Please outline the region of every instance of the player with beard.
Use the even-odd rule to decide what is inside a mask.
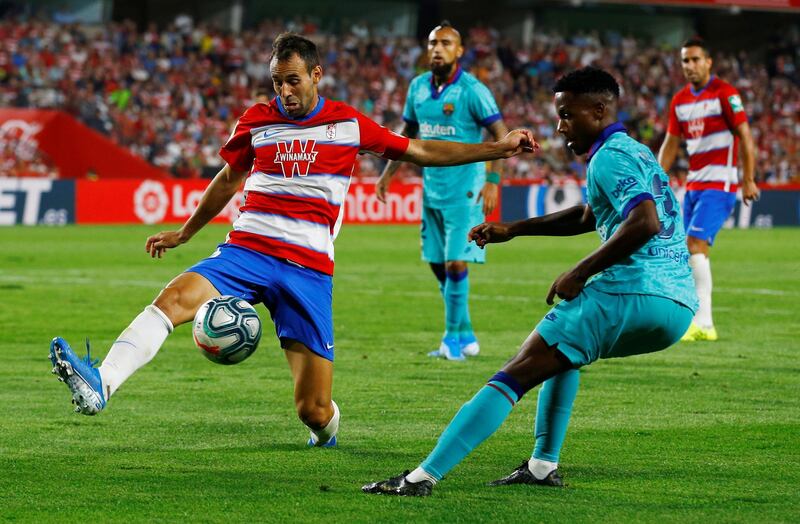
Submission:
[[[427,167],[423,169],[423,204],[421,230],[422,257],[430,266],[438,281],[445,307],[445,331],[438,350],[431,352],[430,356],[458,360],[479,354],[479,345],[473,330],[468,305],[469,290],[468,263],[484,263],[486,254],[467,238],[470,229],[484,220],[497,206],[500,162],[496,161],[490,164],[478,163],[454,167]],[[458,61],[464,52],[459,32],[448,23],[444,22],[431,31],[428,42],[429,71],[413,79],[409,86],[403,117],[406,125],[401,132],[404,136],[435,140],[450,140],[467,143],[481,143],[484,127],[496,141],[508,132],[494,98],[486,86],[459,66]],[[401,162],[389,161],[377,184],[376,193],[379,200],[385,202],[390,182]]]
[[[682,69],[688,84],[674,96],[671,104],[667,134],[658,154],[658,159],[664,171],[669,172],[679,149],[681,138],[685,138],[689,157],[689,168],[683,210],[690,261],[699,301],[697,314],[682,341],[714,341],[718,339],[712,316],[712,281],[709,253],[716,235],[734,208],[739,181],[737,162],[739,147],[742,155],[742,199],[745,204],[758,199],[760,192],[754,180],[755,160],[755,147],[740,95],[733,86],[711,74],[712,59],[705,43],[696,37],[684,42],[681,51]]]
[[[362,487],[368,493],[406,496],[429,496],[434,485],[474,449],[498,429],[525,393],[543,382],[538,398],[534,446],[532,457],[507,476],[491,483],[495,486],[517,484],[564,486],[557,466],[579,382],[578,368],[602,358],[622,357],[662,350],[677,342],[690,323],[698,302],[694,292],[681,218],[666,175],[648,148],[630,137],[616,117],[620,88],[612,76],[604,71],[589,67],[565,75],[554,86],[559,131],[574,154],[587,154],[587,203],[541,217],[510,223],[485,223],[473,228],[469,235],[481,246],[527,235],[570,236],[597,230],[602,244],[553,282],[545,301],[552,305],[555,295],[562,299],[538,324],[517,353],[470,401],[463,405],[440,437],[432,453],[413,471]]]

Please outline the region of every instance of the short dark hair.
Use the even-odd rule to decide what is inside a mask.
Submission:
[[[275,59],[279,61],[289,60],[295,54],[299,56],[306,63],[309,74],[320,63],[319,52],[315,43],[308,39],[300,35],[293,33],[282,33],[277,36],[273,42],[270,60]]]
[[[710,51],[708,46],[705,41],[701,37],[697,36],[693,36],[685,41],[680,48],[698,47],[703,50],[706,57],[710,57]]]
[[[569,92],[575,94],[604,93],[609,93],[618,99],[620,95],[620,89],[618,83],[611,74],[599,68],[588,66],[568,73],[558,79],[553,89],[553,93],[564,92]]]

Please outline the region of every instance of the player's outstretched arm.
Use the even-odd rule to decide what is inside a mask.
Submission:
[[[496,207],[498,202],[499,186],[499,180],[491,177],[500,177],[503,169],[503,164],[502,160],[498,159],[487,164],[490,170],[487,174],[487,180],[478,195],[477,202],[483,202],[483,211],[484,215],[488,215],[492,213]],[[508,130],[502,118],[489,125],[487,129],[495,140],[500,141],[504,136],[508,134]]]
[[[386,202],[386,196],[391,179],[395,174],[401,163],[399,160],[389,160],[384,169],[382,174],[376,183],[376,196],[380,202]],[[410,122],[406,122],[400,134],[412,139],[416,138],[419,128],[418,124]]]
[[[163,231],[148,238],[146,242],[146,251],[153,257],[161,258],[166,250],[187,242],[191,237],[217,215],[221,212],[238,190],[247,172],[235,172],[227,163],[214,178],[206,189],[196,210],[181,228],[175,231]]]
[[[580,205],[540,217],[536,217],[510,223],[499,223],[495,222],[479,224],[472,229],[469,234],[470,240],[474,240],[478,246],[483,247],[487,244],[507,241],[517,236],[572,236],[595,230],[595,218],[590,207],[586,205]]]
[[[561,275],[553,282],[546,299],[548,304],[552,304],[555,296],[568,300],[576,297],[583,288],[588,278],[600,272],[630,256],[660,231],[661,227],[655,204],[652,200],[645,200],[636,206],[611,237],[598,248],[582,260],[571,270]]]
[[[413,162],[421,166],[450,166],[512,157],[520,154],[533,152],[539,148],[530,131],[526,129],[518,129],[508,133],[501,141],[474,144],[435,140],[425,140],[411,139],[406,151],[398,160]]]

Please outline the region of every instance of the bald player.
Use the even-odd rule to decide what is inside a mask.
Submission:
[[[439,348],[428,355],[456,361],[479,354],[479,344],[474,334],[468,307],[469,284],[467,263],[484,263],[486,253],[467,238],[472,227],[483,222],[497,205],[500,163],[496,161],[491,163],[477,163],[454,167],[427,167],[423,169],[423,205],[421,229],[422,259],[428,262],[438,281],[445,305],[445,330]],[[428,51],[430,71],[416,77],[410,83],[403,116],[405,124],[402,134],[411,138],[476,143],[481,142],[484,127],[495,138],[505,136],[508,132],[494,98],[487,87],[459,66],[458,61],[464,50],[459,32],[447,22],[443,22],[429,34]],[[400,165],[400,161],[389,161],[377,184],[376,191],[379,200],[385,202],[390,181]]]

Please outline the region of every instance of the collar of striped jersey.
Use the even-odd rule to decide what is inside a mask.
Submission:
[[[303,121],[308,120],[312,118],[318,114],[322,110],[325,100],[321,95],[318,98],[318,102],[314,109],[306,115],[298,118],[291,117],[285,110],[283,106],[279,96],[276,96],[274,100],[275,100],[276,106],[281,114],[283,116],[288,119],[298,121]]]
[[[447,87],[457,82],[463,72],[461,66],[457,63],[455,70],[448,80],[442,85],[437,87],[435,84],[435,75],[431,74],[430,84],[431,92],[431,96],[433,99],[437,99],[441,97]]]
[[[596,153],[608,138],[612,135],[619,132],[627,133],[627,130],[621,122],[617,121],[602,130],[597,140],[591,146],[587,156],[587,163],[592,157]]]
[[[702,88],[698,89],[700,90],[695,91],[693,86],[689,83],[689,88],[691,92],[694,96],[699,96],[715,79],[715,75],[711,74],[709,80]]]

